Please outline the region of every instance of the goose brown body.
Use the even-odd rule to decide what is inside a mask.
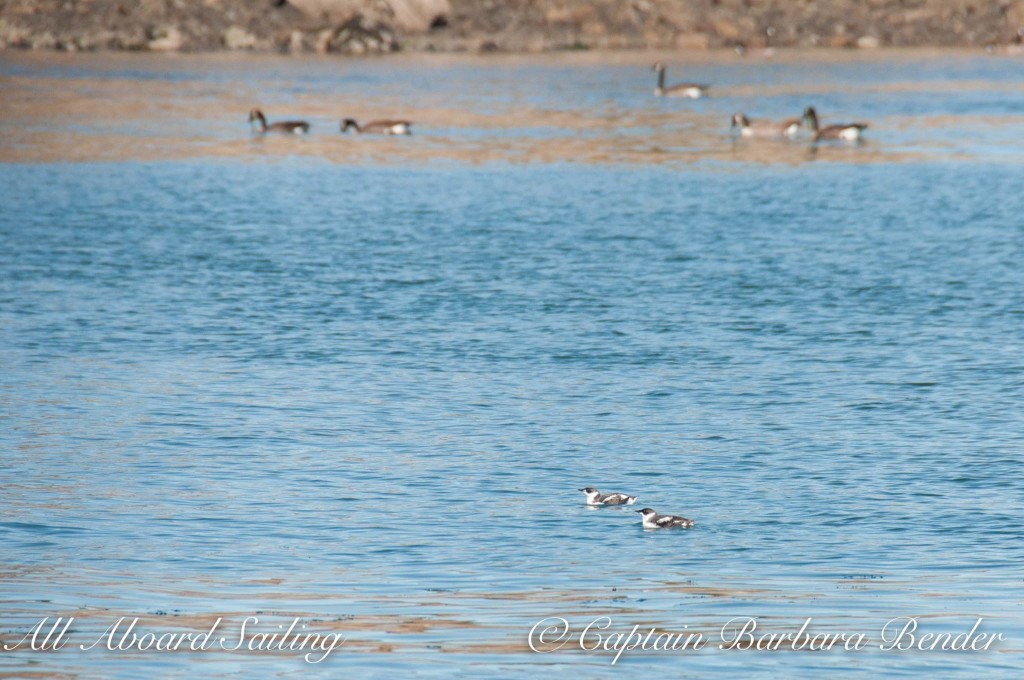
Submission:
[[[361,125],[355,119],[344,119],[341,124],[341,132],[346,132],[350,129],[354,129],[356,133],[365,134],[406,135],[411,134],[411,130],[412,122],[404,120],[374,120]]]
[[[766,137],[779,138],[786,137],[791,138],[797,135],[802,125],[801,119],[795,118],[786,119],[780,122],[757,120],[752,120],[742,113],[737,113],[733,116],[731,125],[734,129],[738,129],[741,137]]]

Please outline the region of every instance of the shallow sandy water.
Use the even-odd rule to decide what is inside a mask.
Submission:
[[[770,58],[744,58],[728,53],[660,55],[637,53],[494,57],[490,58],[422,55],[363,60],[209,55],[203,56],[3,54],[0,83],[5,95],[0,105],[0,161],[29,162],[147,160],[197,158],[314,157],[337,163],[540,162],[683,164],[707,160],[796,164],[811,160],[866,163],[988,154],[989,145],[1000,144],[1000,160],[1019,160],[1021,150],[1004,142],[1019,139],[1024,119],[1010,107],[994,112],[990,99],[1020,99],[1024,83],[999,77],[1015,65],[1015,59],[969,53],[939,54],[928,51],[891,51],[850,53],[783,51]],[[871,123],[867,144],[857,146],[734,140],[727,125],[733,111],[775,119],[796,116],[813,103],[832,121],[839,116]],[[711,98],[697,102],[652,97],[648,63],[658,55],[695,80],[715,80]],[[264,107],[270,119],[304,118],[314,123],[309,138],[250,137],[244,117],[252,106]],[[416,123],[412,140],[339,135],[338,120],[345,119],[406,118]],[[958,101],[984,100],[982,111],[955,111]],[[923,99],[944,104],[931,111],[904,110]]]

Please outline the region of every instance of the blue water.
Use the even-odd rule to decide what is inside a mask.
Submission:
[[[1016,165],[985,158],[878,163],[637,165],[429,163],[380,167],[281,157],[253,162],[209,159],[0,165],[0,483],[0,634],[23,633],[43,616],[78,615],[81,636],[94,638],[119,615],[147,616],[152,629],[213,614],[348,621],[350,641],[319,666],[292,654],[57,652],[0,654],[0,668],[93,677],[182,676],[193,662],[204,675],[320,675],[532,678],[566,672],[592,677],[853,675],[1011,676],[1020,668],[1024,617],[1024,479],[1022,471],[1024,365],[1024,185]],[[613,667],[608,653],[531,653],[525,643],[532,624],[555,615],[583,624],[605,614],[627,631],[633,624],[715,631],[729,618],[751,616],[779,629],[812,617],[823,630],[876,633],[892,617],[917,616],[932,630],[966,632],[978,616],[1008,639],[989,652],[703,652],[699,654],[628,654]],[[577,487],[639,494],[639,504],[697,519],[693,531],[644,532],[631,508],[587,509]]]

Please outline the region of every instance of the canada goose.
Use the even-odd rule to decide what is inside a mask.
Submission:
[[[305,121],[281,121],[268,125],[265,117],[261,110],[255,108],[250,111],[248,120],[251,125],[258,122],[258,131],[262,133],[273,132],[301,134],[307,133],[311,125]]]
[[[369,122],[361,126],[353,119],[343,119],[340,129],[342,133],[347,132],[350,128],[354,129],[356,133],[395,135],[406,135],[411,134],[411,127],[412,123],[408,121],[392,120],[377,120]]]
[[[693,99],[697,99],[706,96],[710,85],[687,83],[677,84],[667,87],[665,85],[665,75],[666,67],[662,62],[658,61],[652,66],[652,70],[658,73],[657,85],[654,91],[655,96],[662,96],[685,97]]]
[[[737,113],[732,116],[731,128],[738,128],[741,137],[779,137],[793,138],[799,133],[801,126],[801,120],[796,118],[787,119],[780,122],[758,120],[753,122],[742,113]]]
[[[814,133],[814,142],[823,139],[829,140],[858,141],[862,138],[862,131],[869,126],[865,123],[835,124],[824,127],[819,127],[819,121],[814,107],[809,107],[805,110],[803,121]]]

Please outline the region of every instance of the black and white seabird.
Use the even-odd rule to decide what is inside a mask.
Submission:
[[[631,505],[636,502],[637,497],[621,493],[601,494],[597,489],[590,487],[578,489],[586,494],[586,501],[587,505],[595,506],[604,505]]]
[[[680,516],[668,515],[660,515],[650,508],[635,511],[642,514],[642,525],[644,529],[671,528],[677,527],[682,528],[690,528],[694,526],[695,521]]]

